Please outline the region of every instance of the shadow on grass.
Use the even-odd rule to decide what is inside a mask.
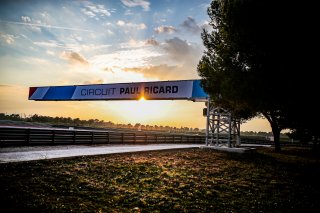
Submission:
[[[320,206],[317,200],[319,196],[319,185],[315,180],[320,177],[312,168],[319,165],[319,161],[305,157],[292,154],[276,154],[266,149],[262,149],[254,154],[248,154],[225,153],[212,150],[189,149],[185,150],[173,150],[117,154],[112,155],[79,157],[59,160],[49,160],[21,163],[0,164],[0,198],[2,206],[8,208],[13,212],[23,211],[44,212],[165,212],[305,212],[316,212]]]

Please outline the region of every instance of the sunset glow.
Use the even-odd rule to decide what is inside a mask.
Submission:
[[[139,100],[141,102],[145,102],[146,101],[145,97],[142,96]]]
[[[202,109],[205,103],[196,103],[185,101],[153,101],[147,100],[143,97],[138,101],[89,101],[41,102],[28,100],[28,88],[39,86],[76,85],[120,83],[176,80],[199,79],[197,72],[197,65],[204,51],[201,36],[202,28],[209,29],[207,10],[211,0],[191,0],[171,1],[141,0],[71,1],[32,0],[28,1],[2,1],[0,9],[0,113],[15,113],[27,115],[37,114],[52,116],[61,116],[84,119],[97,119],[119,123],[137,123],[155,125],[183,126],[204,129],[206,120],[202,115]],[[270,131],[269,125],[262,122],[259,126],[251,125],[256,130]]]

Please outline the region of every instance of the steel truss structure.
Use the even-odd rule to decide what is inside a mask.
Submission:
[[[196,80],[163,81],[151,82],[140,82],[126,83],[104,84],[78,85],[35,87],[29,87],[29,100],[42,101],[91,101],[104,100],[108,101],[127,100],[138,100],[142,98],[149,100],[187,100],[197,102],[206,102],[207,108],[205,115],[207,119],[206,130],[206,146],[222,146],[235,147],[240,146],[240,121],[235,119],[231,113],[217,106],[211,101],[209,96],[204,90],[201,85],[201,79]]]
[[[241,143],[240,136],[240,120],[235,119],[230,112],[220,107],[215,106],[213,102],[209,98],[206,104],[207,108],[206,113],[206,119],[207,117],[206,126],[206,146],[220,146],[235,147],[239,147]]]

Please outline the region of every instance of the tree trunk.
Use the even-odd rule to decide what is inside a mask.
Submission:
[[[275,151],[276,152],[281,152],[280,139],[280,133],[282,129],[279,126],[277,120],[275,116],[273,116],[272,112],[270,113],[262,113],[267,120],[269,121],[272,131],[274,139]]]
[[[313,145],[313,149],[315,152],[319,152],[320,148],[319,150],[320,147],[318,141],[319,143],[318,139],[318,136],[314,136]]]
[[[275,152],[281,152],[280,139],[280,135],[281,129],[277,128],[279,127],[273,127],[275,126],[271,124],[272,128],[272,130],[274,138]]]

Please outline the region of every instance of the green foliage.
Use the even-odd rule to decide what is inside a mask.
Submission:
[[[211,20],[212,32],[204,30],[202,34],[203,43],[206,48],[205,53],[198,65],[198,71],[205,89],[216,103],[230,110],[241,118],[247,119],[261,113],[270,123],[276,142],[281,129],[292,128],[298,124],[306,121],[302,119],[297,119],[297,114],[301,113],[301,109],[308,110],[306,104],[317,96],[315,83],[316,75],[313,68],[314,64],[311,45],[315,44],[318,39],[313,32],[316,19],[312,4],[302,4],[298,1],[282,1],[274,3],[267,0],[213,0],[208,10],[208,14]]]

